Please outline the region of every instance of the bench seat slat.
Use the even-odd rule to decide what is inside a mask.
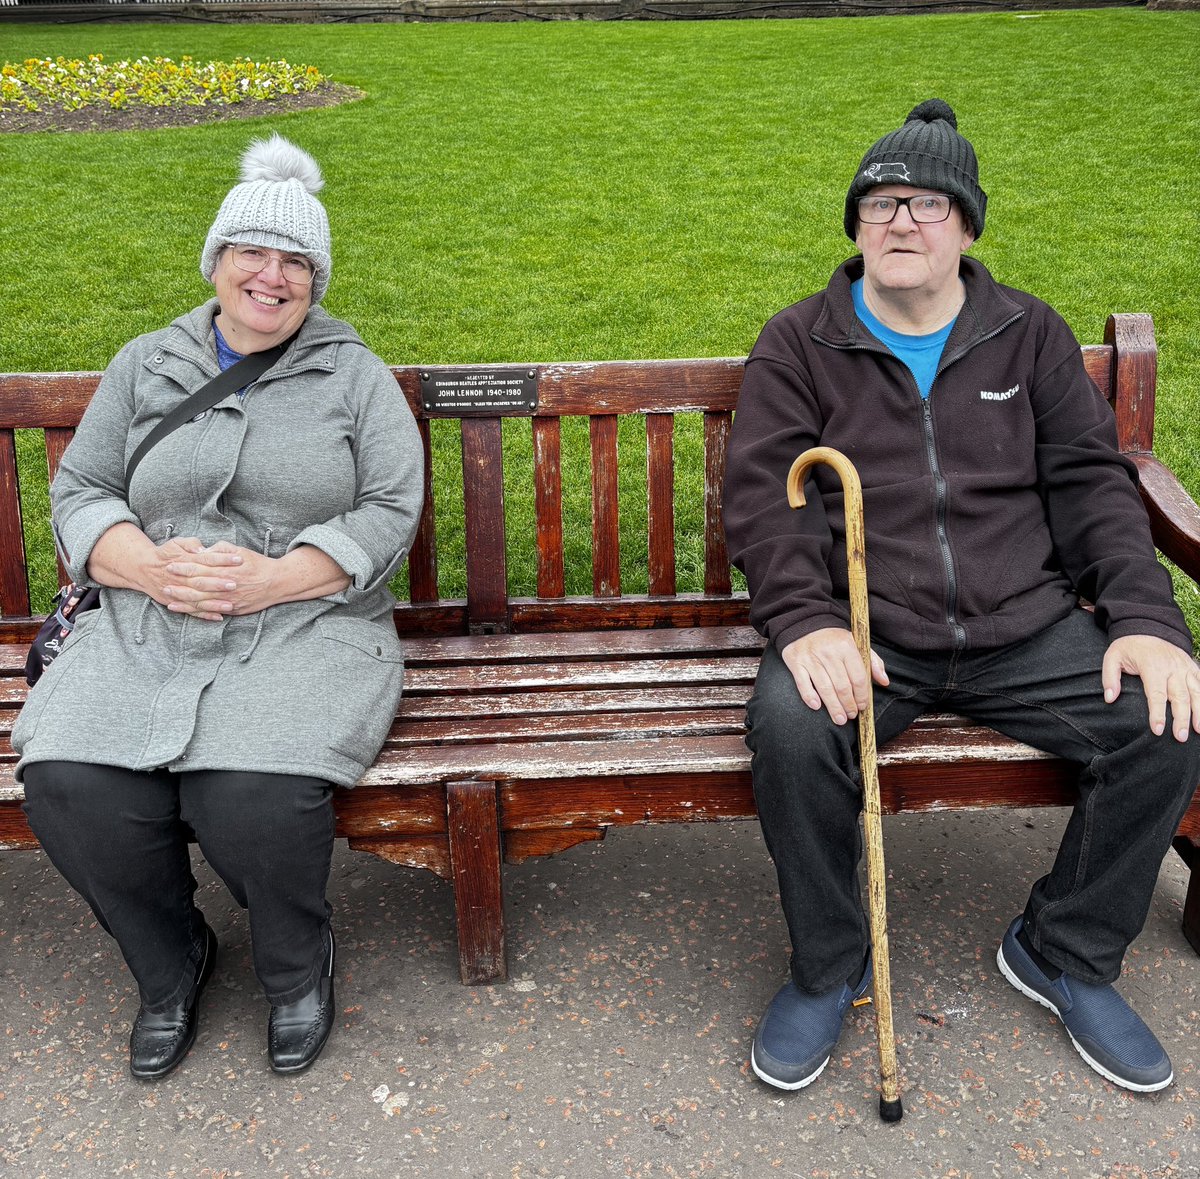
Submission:
[[[443,718],[467,719],[500,715],[535,717],[547,713],[557,716],[618,711],[625,713],[653,710],[658,711],[731,707],[742,709],[749,696],[749,685],[740,682],[724,685],[697,685],[658,687],[652,693],[640,688],[605,688],[579,691],[504,693],[481,695],[434,695],[426,697],[407,696],[402,705],[403,724]]]
[[[585,695],[564,694],[573,706],[554,709],[555,696],[540,693],[502,698],[503,708],[488,709],[488,698],[443,698],[434,702],[429,714],[403,712],[393,723],[388,740],[393,749],[409,746],[419,749],[426,740],[465,740],[488,744],[510,729],[532,745],[564,739],[571,728],[609,729],[616,738],[627,734],[636,739],[642,731],[691,729],[717,722],[741,735],[745,690],[731,692],[728,700],[705,707],[703,697],[682,692],[670,696],[636,691],[631,708],[625,708],[622,698],[604,691]],[[1045,753],[948,713],[920,718],[903,734],[878,750],[880,767],[951,765],[964,761],[1000,763],[1057,760]],[[0,761],[10,774],[15,758],[9,739],[11,713],[0,721]],[[457,708],[448,702],[461,699],[465,707]],[[571,767],[564,761],[562,768],[566,773]]]
[[[545,714],[539,716],[504,714],[468,719],[456,716],[448,719],[396,722],[386,743],[391,749],[486,742],[553,742],[582,739],[629,739],[635,737],[677,735],[741,735],[744,730],[744,705],[739,704],[723,709],[652,711],[630,713],[623,710],[581,713]]]
[[[714,737],[674,737],[627,740],[507,743],[461,747],[441,746],[435,748],[385,749],[361,781],[374,784],[394,782],[404,785],[464,779],[481,779],[514,782],[594,776],[648,775],[681,772],[707,773],[740,770],[748,766],[749,753],[740,734]]]
[[[608,660],[662,656],[722,655],[740,652],[756,653],[762,650],[763,639],[747,625],[605,631],[558,632],[477,636],[411,637],[402,639],[407,668],[441,664],[502,664],[526,661],[601,658]],[[25,660],[29,645],[21,643],[0,644],[0,692],[12,681],[19,682],[23,701]]]
[[[669,628],[615,632],[585,632],[493,635],[484,637],[452,636],[441,638],[410,638],[403,640],[406,664],[409,668],[442,662],[495,664],[516,661],[602,657],[606,660],[661,655],[749,652],[762,651],[763,639],[751,627],[703,627],[699,628]]]
[[[538,726],[540,733],[553,739],[510,742],[482,742],[462,750],[418,744],[404,749],[390,744],[361,782],[379,786],[389,783],[409,785],[475,777],[512,781],[550,777],[584,777],[611,772],[654,774],[748,771],[750,755],[740,732],[716,736],[613,739],[602,741],[560,741],[553,738],[553,724]],[[945,716],[919,721],[904,734],[879,750],[880,771],[938,761],[938,751],[949,743],[954,747],[953,761],[1006,762],[1054,761],[1047,754],[956,718]],[[8,748],[0,762],[0,788],[11,787],[15,757]],[[404,723],[399,721],[393,732],[403,735]]]
[[[759,660],[756,656],[736,657],[669,660],[657,659],[596,662],[564,662],[560,664],[518,664],[502,667],[475,665],[466,667],[440,666],[419,667],[406,672],[405,689],[411,696],[437,692],[475,692],[572,688],[587,686],[648,686],[687,683],[754,682]]]
[[[701,774],[749,771],[750,754],[740,733],[727,735],[648,738],[625,740],[522,742],[453,747],[385,749],[363,782],[387,780],[410,783],[470,778],[493,779],[513,783],[551,779],[562,782],[571,778]],[[1039,751],[1000,737],[988,730],[974,726],[961,730],[954,761],[994,764],[998,749],[1005,749],[1007,762],[1055,761]],[[879,750],[880,770],[920,762],[920,732],[909,731],[908,739]],[[944,729],[938,733],[938,745],[946,739]]]

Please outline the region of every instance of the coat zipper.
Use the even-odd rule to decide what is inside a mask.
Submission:
[[[935,381],[947,367],[956,362],[980,345],[990,340],[1024,316],[1024,310],[1018,310],[1015,314],[992,330],[976,339],[970,341],[951,357],[942,356],[935,374]]]
[[[947,585],[946,621],[951,630],[955,651],[964,649],[967,642],[966,630],[957,619],[957,600],[958,596],[957,575],[946,529],[947,502],[946,485],[938,460],[931,405],[932,385],[929,397],[922,399],[923,425],[928,462],[935,482],[935,522],[939,546],[941,550]],[[934,383],[947,368],[972,350],[1000,333],[1022,316],[1023,312],[1019,311],[992,331],[973,341],[949,358],[943,356],[934,377]]]
[[[905,366],[922,406],[922,426],[927,458],[935,488],[935,527],[945,575],[947,592],[945,620],[952,636],[954,651],[966,648],[967,638],[966,631],[957,618],[958,587],[956,570],[946,528],[947,510],[947,488],[938,460],[931,407],[932,387],[928,398],[922,398],[909,369]],[[935,374],[934,383],[944,370],[983,343],[995,337],[1023,315],[1023,311],[1019,311],[990,332],[970,342],[949,358],[943,357]],[[874,351],[898,360],[894,353],[885,347],[873,347],[869,344],[838,344],[813,334],[813,338],[826,346],[845,351],[857,350]]]
[[[957,576],[946,529],[946,511],[947,507],[946,484],[941,472],[937,456],[932,415],[929,399],[922,399],[923,428],[927,457],[935,487],[935,523],[938,542],[942,557],[947,587],[947,601],[945,619],[950,629],[955,650],[962,650],[966,645],[966,632],[957,619]]]

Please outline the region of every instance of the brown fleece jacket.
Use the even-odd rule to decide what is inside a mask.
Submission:
[[[753,624],[779,648],[820,627],[849,625],[843,497],[835,472],[818,466],[805,509],[793,511],[786,502],[786,478],[794,458],[813,445],[833,446],[854,461],[863,485],[871,621],[874,635],[893,647],[926,650],[997,647],[1027,638],[1066,615],[1081,596],[1095,604],[1097,621],[1113,639],[1128,634],[1155,634],[1190,652],[1193,642],[1154,549],[1132,464],[1118,453],[1112,411],[1084,371],[1078,342],[1060,316],[1039,299],[996,283],[980,263],[964,256],[960,270],[967,296],[945,347],[930,396],[923,402],[909,370],[855,316],[850,287],[864,267],[860,256],[841,265],[825,290],[780,312],[766,324],[748,360],[732,432],[724,497],[725,526],[732,562],[748,576]]]

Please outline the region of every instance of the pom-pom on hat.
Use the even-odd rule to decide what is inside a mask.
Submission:
[[[845,204],[844,225],[847,235],[854,241],[857,230],[857,201],[878,184],[898,184],[944,192],[956,198],[977,239],[983,233],[987,198],[978,181],[978,163],[972,144],[957,131],[957,121],[953,110],[945,101],[934,98],[921,103],[910,112],[903,126],[879,139],[864,156],[849,189]]]
[[[226,196],[207,236],[199,265],[205,279],[211,281],[222,248],[230,244],[244,243],[307,256],[316,268],[311,292],[313,303],[321,300],[328,286],[331,271],[330,234],[326,211],[315,195],[325,185],[318,165],[310,155],[276,133],[268,140],[253,140],[241,159],[241,180]]]

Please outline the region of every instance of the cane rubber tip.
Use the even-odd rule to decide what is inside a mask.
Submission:
[[[894,1123],[900,1121],[903,1116],[903,1108],[901,1099],[889,1100],[881,1096],[880,1101],[880,1115],[883,1122]]]

